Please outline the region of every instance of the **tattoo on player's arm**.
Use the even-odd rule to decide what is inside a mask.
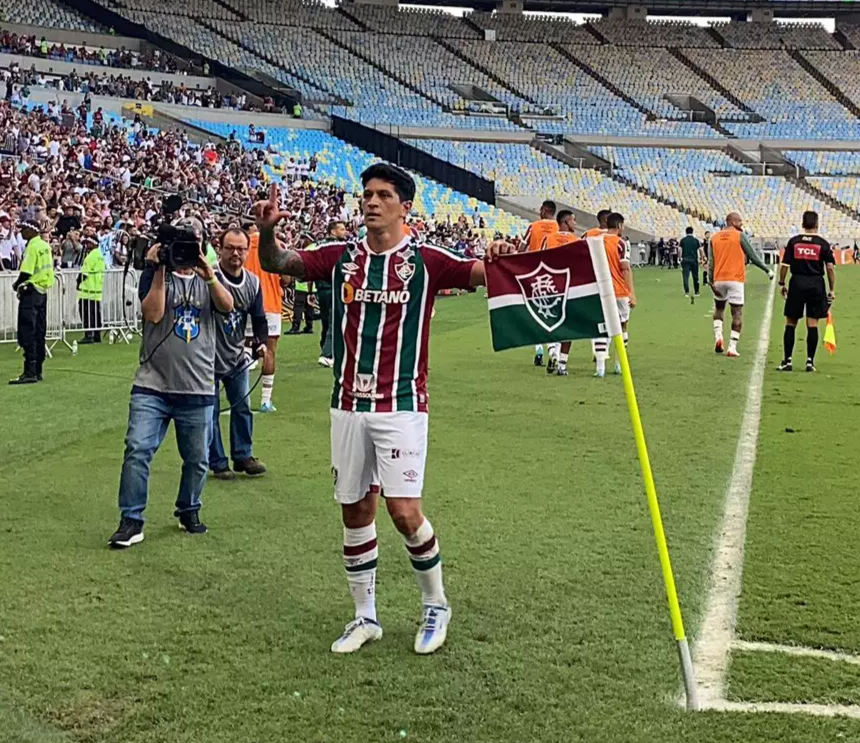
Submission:
[[[297,251],[279,248],[273,230],[260,230],[259,253],[261,266],[266,271],[295,277],[300,279],[305,278],[305,269],[304,264]]]

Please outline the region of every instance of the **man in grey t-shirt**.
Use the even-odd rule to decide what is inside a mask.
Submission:
[[[206,526],[199,520],[200,500],[208,469],[208,448],[215,373],[215,312],[230,313],[233,309],[233,297],[218,280],[202,251],[202,227],[197,220],[189,220],[198,235],[200,254],[197,266],[167,272],[158,259],[159,246],[153,246],[146,255],[148,263],[138,284],[144,322],[139,367],[132,387],[126,443],[119,490],[120,525],[109,541],[111,548],[126,548],[143,541],[144,510],[147,504],[150,463],[166,434],[171,419],[174,424],[178,449],[183,462],[175,514],[184,530],[192,534],[206,533]]]
[[[243,267],[248,255],[250,241],[248,233],[237,227],[232,227],[222,233],[218,242],[219,259],[216,268],[217,277],[233,296],[234,306],[233,312],[216,317],[215,391],[209,451],[209,467],[216,478],[223,480],[235,479],[234,470],[252,476],[263,475],[266,471],[265,465],[252,456],[252,439],[253,419],[250,407],[249,374],[250,358],[246,355],[244,346],[247,318],[250,317],[254,338],[253,346],[258,356],[265,356],[268,327],[263,305],[262,291],[258,277]],[[219,390],[223,383],[230,407],[230,455],[234,465],[231,471],[222,442],[220,428],[220,401]]]

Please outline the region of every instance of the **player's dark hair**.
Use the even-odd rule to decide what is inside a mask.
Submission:
[[[341,220],[333,220],[328,223],[327,228],[327,234],[331,234],[335,228],[339,225],[343,224],[345,227],[345,223]]]
[[[608,209],[602,209],[597,212],[597,218],[599,223],[601,223],[611,215],[612,211]]]
[[[560,210],[556,216],[556,221],[560,226],[568,217],[573,216],[573,212],[569,210]]]
[[[819,225],[819,216],[817,212],[809,210],[811,211],[805,211],[802,216],[802,225],[803,229],[817,229]]]
[[[608,215],[606,219],[608,229],[616,229],[624,224],[624,217],[619,213],[612,212]]]
[[[686,230],[686,234],[688,235],[692,235],[694,231],[693,227],[687,227]]]
[[[558,207],[555,202],[551,200],[544,200],[541,205],[541,211],[546,210],[551,211],[554,216]]]
[[[250,234],[245,230],[235,225],[224,230],[218,238],[218,245],[219,249],[223,249],[226,236],[230,234],[235,234],[243,236],[247,244],[250,245]]]
[[[369,181],[373,179],[380,179],[392,185],[402,202],[414,200],[416,188],[413,178],[405,171],[393,165],[381,162],[370,166],[362,172],[361,177],[362,185],[366,187]]]

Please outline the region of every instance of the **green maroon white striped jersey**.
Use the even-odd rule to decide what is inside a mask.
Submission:
[[[371,252],[366,242],[330,244],[311,252],[300,252],[308,281],[332,281],[332,322],[334,361],[334,385],[331,407],[356,412],[428,411],[427,381],[429,328],[436,291],[451,288],[469,288],[473,260],[463,258],[442,248],[419,242],[409,235],[395,247],[381,254]]]

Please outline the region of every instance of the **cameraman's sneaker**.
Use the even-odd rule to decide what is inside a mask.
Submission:
[[[259,412],[262,413],[269,413],[278,412],[274,405],[270,402],[266,402],[261,404]]]
[[[267,472],[267,467],[259,460],[253,457],[248,457],[250,458],[239,460],[234,460],[233,467],[236,473],[243,473],[249,476],[259,476]]]
[[[333,359],[329,357],[323,356],[321,355],[318,359],[319,366],[326,368],[333,368]]]
[[[204,534],[208,532],[208,528],[200,520],[198,511],[194,511],[182,514],[178,517],[180,528],[190,534]]]
[[[364,644],[381,639],[383,635],[382,629],[378,622],[364,617],[359,617],[347,624],[343,633],[331,646],[331,652],[342,654],[352,653],[360,649]]]
[[[109,539],[109,546],[113,549],[124,549],[144,541],[144,536],[143,529],[144,523],[139,520],[122,517],[116,531]]]

